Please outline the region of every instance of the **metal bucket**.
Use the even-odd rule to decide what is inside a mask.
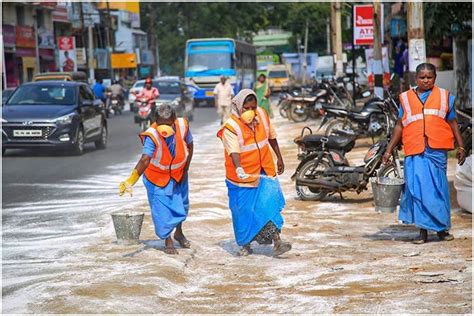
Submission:
[[[371,179],[371,184],[374,197],[375,206],[375,210],[379,212],[387,212],[394,213],[399,202],[404,183],[404,180],[399,178],[380,177],[376,177]]]
[[[144,217],[144,213],[140,212],[128,211],[119,211],[111,214],[117,238],[117,243],[127,245],[135,244],[139,244],[139,238]]]

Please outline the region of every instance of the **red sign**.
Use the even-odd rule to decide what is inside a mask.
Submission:
[[[354,41],[354,45],[373,45],[374,22],[373,19],[374,12],[373,11],[373,5],[355,5],[353,15],[354,22],[353,35]],[[381,3],[381,27],[382,43],[383,41],[383,6]]]
[[[16,47],[34,48],[36,47],[36,43],[34,35],[34,31],[33,27],[18,25],[16,27]]]
[[[70,50],[75,49],[74,45],[74,41],[72,36],[68,37],[59,37],[58,46],[59,50],[63,50],[67,51]]]

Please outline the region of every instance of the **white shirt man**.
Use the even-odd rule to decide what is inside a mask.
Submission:
[[[221,125],[230,117],[231,113],[231,102],[233,95],[234,97],[234,92],[231,84],[227,82],[226,77],[221,77],[221,79],[214,89],[214,95],[215,105],[217,112],[221,117]]]

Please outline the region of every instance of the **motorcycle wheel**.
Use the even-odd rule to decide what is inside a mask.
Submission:
[[[319,176],[326,170],[330,168],[330,162],[325,159],[323,159],[317,167],[316,171],[314,165],[315,161],[311,160],[307,162],[302,166],[300,170],[296,176],[299,177],[313,179]],[[297,194],[301,200],[306,201],[317,201],[323,199],[329,192],[329,191],[318,189],[314,189],[304,186],[295,185]]]
[[[335,132],[338,130],[350,129],[350,128],[344,120],[336,119],[332,121],[327,123],[325,131],[325,136],[331,136],[333,135],[338,136],[339,134]]]
[[[397,174],[399,173],[395,164],[393,163],[390,164],[385,166],[382,166],[382,168],[379,173],[378,173],[380,177],[397,178],[403,178],[403,165],[401,165],[401,170],[402,174],[401,175]]]
[[[282,103],[279,107],[279,112],[281,116],[281,117],[286,118],[288,118],[287,109],[287,105]]]
[[[310,112],[310,114],[309,114],[312,119],[316,119],[320,117],[321,116],[321,112],[320,111],[315,109],[311,109]]]
[[[298,105],[300,105],[300,103],[293,103],[290,105],[289,118],[296,122],[303,122],[309,119],[309,115],[306,110],[304,113],[299,113],[295,112],[298,110]]]

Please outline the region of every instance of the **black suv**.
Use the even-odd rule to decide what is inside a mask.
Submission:
[[[82,155],[85,142],[95,142],[96,148],[101,149],[105,148],[107,143],[107,120],[100,100],[96,98],[93,92],[87,84],[79,82],[51,81],[43,81],[23,84],[14,91],[2,109],[2,154],[9,148],[54,147],[70,148],[74,154]]]

